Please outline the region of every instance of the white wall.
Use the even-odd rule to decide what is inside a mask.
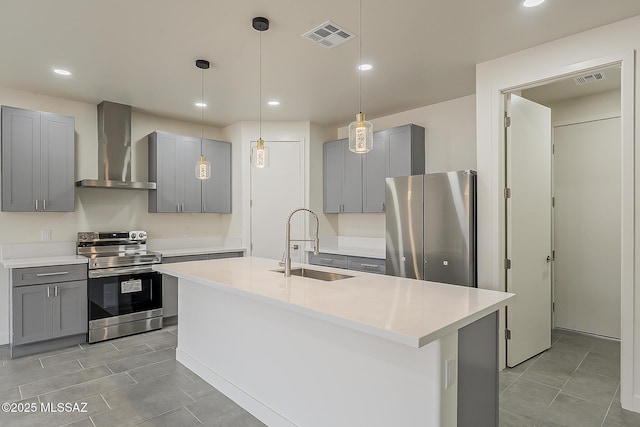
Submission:
[[[411,110],[371,120],[375,131],[411,123],[425,127],[425,172],[429,173],[468,169],[476,169],[476,126],[475,95],[460,98]],[[385,214],[332,214],[338,217],[338,235],[344,236],[385,238]],[[338,131],[338,138],[348,138],[348,127],[340,127]]]
[[[640,259],[633,250],[640,244],[640,232],[635,225],[640,218],[639,199],[635,189],[640,187],[640,175],[635,170],[635,164],[640,164],[640,152],[633,149],[639,143],[633,129],[640,129],[640,123],[634,109],[640,108],[640,95],[634,91],[634,79],[640,79],[634,51],[640,47],[640,20],[639,16],[522,51],[478,65],[476,74],[477,106],[478,223],[479,285],[484,288],[504,289],[504,273],[500,265],[504,255],[503,239],[503,202],[500,189],[504,186],[501,173],[504,156],[502,148],[502,121],[503,107],[501,92],[593,68],[622,63],[622,174],[622,250],[621,254],[622,308],[622,345],[621,400],[623,407],[640,412],[640,353],[640,316],[634,315],[640,311],[640,291],[639,287]]]

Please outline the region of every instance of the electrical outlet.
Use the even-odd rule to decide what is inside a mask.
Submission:
[[[456,383],[456,370],[457,366],[456,359],[447,359],[445,362],[445,390],[452,386]]]
[[[50,241],[51,239],[51,229],[42,229],[41,232],[41,240],[44,241]]]

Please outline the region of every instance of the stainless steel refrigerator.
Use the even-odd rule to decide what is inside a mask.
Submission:
[[[477,287],[476,234],[476,172],[468,170],[391,178],[386,178],[386,274],[391,275],[473,287]]]

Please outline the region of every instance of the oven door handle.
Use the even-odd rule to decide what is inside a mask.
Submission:
[[[139,266],[116,268],[89,270],[88,275],[89,278],[98,278],[111,277],[126,274],[135,274],[148,273],[153,272],[152,266]]]

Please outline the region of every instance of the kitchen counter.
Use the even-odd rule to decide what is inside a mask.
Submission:
[[[213,247],[206,247],[167,249],[149,249],[162,254],[163,257],[184,256],[206,254],[218,253],[237,252],[246,252],[246,248],[242,247],[224,247],[217,246]]]
[[[372,258],[381,259],[385,259],[386,255],[385,238],[361,238],[342,236],[331,238],[320,238],[320,253]],[[307,247],[306,252],[313,252],[313,247]]]
[[[88,258],[76,255],[57,255],[59,256],[39,257],[15,258],[4,259],[0,260],[4,268],[9,269],[33,267],[78,264],[88,264]]]
[[[512,294],[318,266],[307,266],[316,270],[345,273],[354,277],[330,282],[294,276],[287,278],[273,270],[278,268],[278,261],[249,257],[155,265],[155,270],[178,278],[179,343],[176,352],[176,359],[269,426],[354,426],[423,425],[456,426],[459,411],[475,415],[476,425],[496,425],[498,386],[497,366],[498,310],[507,304]],[[460,394],[457,387],[463,387],[467,392]]]

